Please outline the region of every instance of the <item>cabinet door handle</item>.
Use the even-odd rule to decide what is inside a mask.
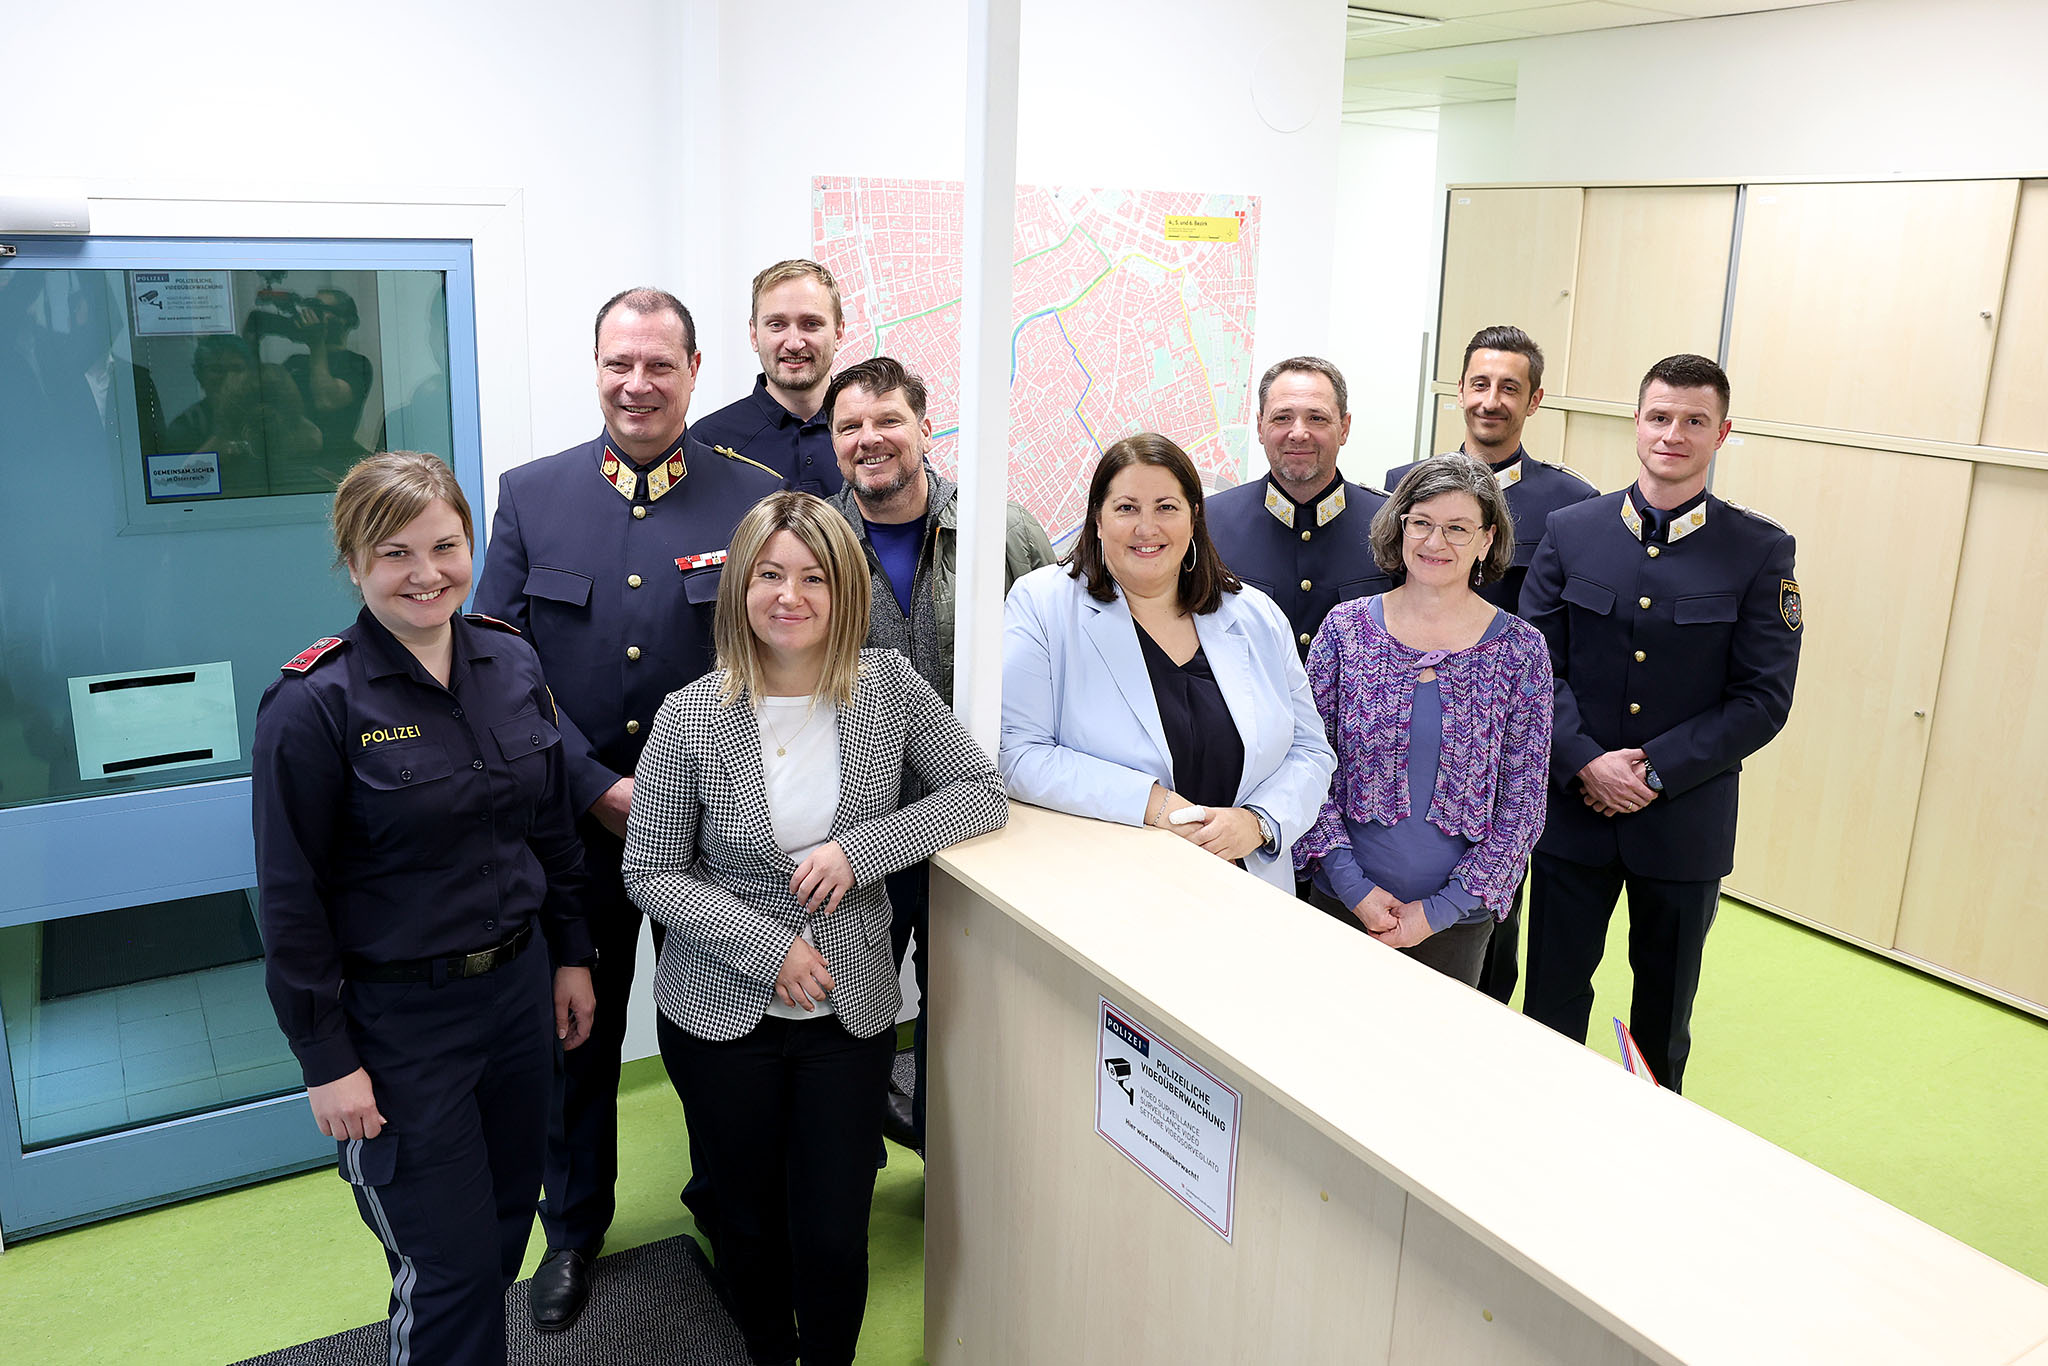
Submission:
[[[1990,320],[1993,316],[1992,310],[1980,310],[1980,317],[1985,320]]]
[[[1913,715],[1917,718],[1924,718],[1926,714],[1924,709],[1915,709]]]

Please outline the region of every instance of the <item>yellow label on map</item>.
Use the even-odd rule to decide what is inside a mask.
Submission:
[[[1181,216],[1169,215],[1164,218],[1164,238],[1169,241],[1219,242],[1234,243],[1238,241],[1241,221],[1238,217]]]

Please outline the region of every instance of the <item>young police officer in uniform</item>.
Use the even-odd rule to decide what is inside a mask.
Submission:
[[[502,622],[456,615],[470,582],[470,510],[448,467],[431,456],[396,452],[360,461],[338,488],[333,513],[337,549],[366,602],[355,624],[290,660],[260,701],[252,758],[254,821],[268,990],[281,1027],[302,1067],[316,1123],[339,1143],[340,1168],[391,1266],[391,1361],[497,1364],[505,1360],[503,1293],[516,1279],[531,1228],[546,1142],[554,1040],[577,1049],[592,1023],[584,876],[556,711],[531,648]],[[537,921],[549,947],[533,946]]]
[[[633,769],[656,711],[667,695],[708,671],[712,662],[712,622],[721,566],[732,527],[756,501],[782,487],[774,472],[685,435],[688,407],[700,359],[688,310],[670,294],[641,288],[617,295],[600,309],[596,330],[597,387],[605,429],[591,441],[504,474],[477,605],[524,630],[562,707],[568,781],[594,889],[591,934],[600,954],[594,971],[598,1027],[589,1047],[565,1058],[559,1133],[550,1137],[543,1218],[549,1250],[529,1289],[536,1328],[557,1332],[573,1323],[588,1296],[591,1267],[614,1214],[617,1167],[617,1093],[626,1014],[641,923],[619,877]]]
[[[694,434],[708,445],[725,447],[776,470],[788,488],[830,498],[842,485],[823,404],[844,326],[840,295],[834,276],[818,262],[798,259],[781,261],[763,270],[753,279],[748,338],[763,367],[751,393],[697,421]]]
[[[1369,543],[1372,519],[1387,500],[1384,492],[1337,478],[1337,460],[1350,428],[1346,386],[1340,371],[1327,360],[1302,355],[1273,365],[1260,381],[1259,437],[1269,463],[1269,476],[1212,495],[1205,507],[1210,534],[1220,559],[1234,573],[1271,596],[1290,620],[1299,653],[1304,659],[1322,620],[1340,602],[1388,591],[1393,581],[1375,562]]]
[[[1466,435],[1459,449],[1489,465],[1504,493],[1518,535],[1512,563],[1500,581],[1477,588],[1480,595],[1505,611],[1518,612],[1522,586],[1552,511],[1598,496],[1595,488],[1575,472],[1531,457],[1521,442],[1525,424],[1541,403],[1544,356],[1535,342],[1519,327],[1500,325],[1483,328],[1467,343],[1458,393]],[[1477,989],[1505,1004],[1516,989],[1525,877],[1516,887],[1508,916],[1495,929],[1487,944]],[[1408,466],[1388,472],[1387,487],[1393,489]]]
[[[1673,1090],[1681,1089],[1704,943],[1718,905],[1719,881],[1733,866],[1739,765],[1780,731],[1791,706],[1803,623],[1791,535],[1777,524],[1706,492],[1710,464],[1729,432],[1727,378],[1715,361],[1681,354],[1653,365],[1641,385],[1635,425],[1640,476],[1632,487],[1554,512],[1523,589],[1524,614],[1550,641],[1556,698],[1548,822],[1534,853],[1525,1013],[1580,1041],[1585,1040],[1597,968],[1616,897],[1626,887],[1634,987],[1628,1025],[1657,1079]]]

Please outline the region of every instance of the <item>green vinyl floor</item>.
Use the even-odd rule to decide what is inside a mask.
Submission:
[[[2048,1273],[2048,1024],[1731,901],[1712,932],[1696,1019],[1687,1093],[1692,1099],[2039,1280]],[[333,1172],[296,1176],[29,1241],[0,1252],[0,1364],[59,1366],[94,1362],[221,1363],[339,1331],[381,1316],[388,1286],[382,1256]],[[621,1210],[607,1247],[616,1250],[692,1230],[677,1197],[688,1160],[680,1109],[655,1058],[628,1065],[622,1112]],[[904,1366],[921,1360],[923,1171],[915,1156],[894,1147],[879,1180],[871,1229],[871,1290],[860,1360]],[[1609,1016],[1626,1013],[1625,919],[1618,913],[1598,985],[1592,1046],[1616,1057]]]

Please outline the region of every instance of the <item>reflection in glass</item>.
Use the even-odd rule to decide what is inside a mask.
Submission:
[[[0,1010],[24,1149],[37,1148],[298,1090],[303,1079],[276,1024],[266,995],[250,892],[237,891],[0,929]]]
[[[257,699],[277,668],[358,606],[345,575],[334,570],[324,522],[330,491],[355,458],[388,445],[452,456],[445,279],[434,270],[61,270],[0,263],[0,608],[0,808],[246,774]]]

